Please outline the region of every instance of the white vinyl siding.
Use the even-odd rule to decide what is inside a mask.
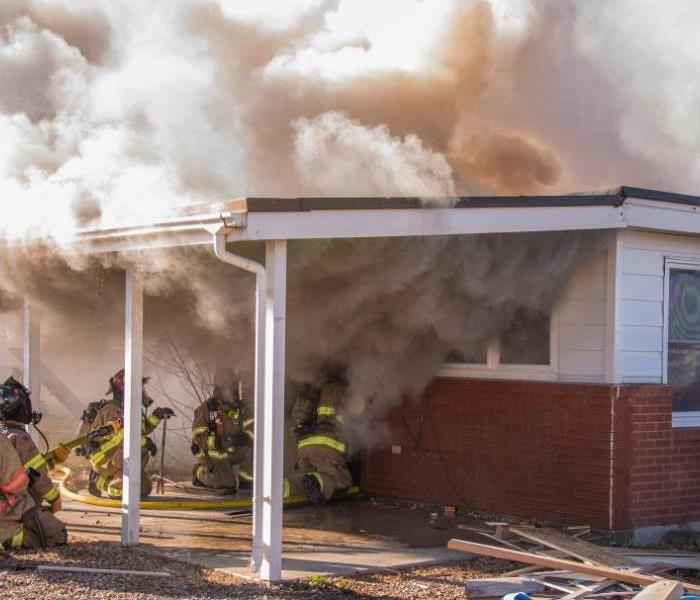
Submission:
[[[558,322],[558,380],[563,381],[592,382],[603,382],[605,375],[607,268],[607,253],[605,249],[600,249],[577,268],[562,295],[556,311]]]
[[[622,381],[632,383],[662,383],[664,376],[664,350],[663,346],[664,316],[663,304],[665,260],[700,260],[700,241],[695,237],[627,230],[619,233],[622,239],[622,263],[620,283],[620,344]]]

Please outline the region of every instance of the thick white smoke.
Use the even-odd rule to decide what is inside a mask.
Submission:
[[[295,131],[293,159],[302,183],[310,190],[321,196],[342,196],[348,194],[348,182],[353,182],[353,195],[360,196],[384,195],[389,192],[403,196],[418,196],[428,198],[446,198],[456,196],[451,168],[443,155],[425,149],[419,139],[414,134],[402,139],[392,138],[386,126],[366,127],[337,112],[327,112],[311,120],[300,118],[292,123]]]
[[[695,193],[700,182],[699,39],[694,33],[700,10],[693,0],[666,2],[618,0],[599,2],[448,0],[360,1],[96,0],[88,4],[69,1],[7,0],[0,3],[0,230],[5,237],[50,236],[47,252],[26,249],[3,253],[2,309],[17,308],[21,292],[29,290],[46,305],[46,355],[67,372],[105,358],[88,376],[105,379],[116,367],[122,301],[120,264],[64,257],[63,247],[76,229],[148,220],[176,211],[179,206],[247,195],[405,195],[444,199],[463,194],[557,193],[613,187],[622,183]],[[509,326],[519,308],[548,308],[588,241],[582,236],[550,234],[453,239],[311,242],[290,244],[289,303],[289,373],[294,380],[314,377],[327,358],[347,361],[356,398],[376,397],[382,406],[423,388],[450,349],[468,353]],[[147,275],[150,309],[145,333],[153,339],[174,328],[200,360],[231,364],[250,381],[252,280],[212,260],[209,250],[152,253],[138,258]],[[260,246],[236,249],[260,257]]]

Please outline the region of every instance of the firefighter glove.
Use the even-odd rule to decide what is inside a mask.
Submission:
[[[160,419],[167,419],[173,416],[175,412],[171,408],[167,407],[157,407],[151,412],[154,416]]]
[[[53,451],[53,461],[51,462],[57,463],[61,463],[68,459],[70,455],[70,451],[67,447],[60,443]]]
[[[147,437],[146,440],[145,448],[148,453],[152,456],[155,456],[157,452],[157,448],[155,444],[151,439]]]

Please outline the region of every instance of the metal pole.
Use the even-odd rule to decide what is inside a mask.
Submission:
[[[263,503],[265,495],[263,488],[263,470],[265,411],[265,363],[267,283],[266,267],[252,260],[230,253],[226,248],[226,229],[216,233],[214,237],[214,254],[223,262],[255,274],[256,278],[255,305],[255,354],[254,419],[253,492],[252,506],[253,514],[253,538],[251,560],[251,572],[259,576],[263,559],[263,552],[265,545],[263,541]]]
[[[162,424],[162,432],[161,451],[160,460],[159,477],[158,490],[160,494],[165,494],[164,485],[164,473],[165,455],[166,441],[167,423],[168,419],[163,419]]]
[[[33,405],[40,409],[41,406],[41,373],[40,369],[41,361],[40,308],[32,300],[28,294],[24,294],[23,317],[23,383],[32,391],[32,399]]]
[[[122,527],[121,538],[123,546],[136,545],[139,541],[141,470],[141,436],[143,356],[143,285],[139,274],[134,266],[128,265],[126,273],[125,325],[125,384],[124,417],[123,470],[122,495]]]
[[[265,394],[265,404],[262,443],[262,484],[263,488],[262,507],[262,560],[259,573],[261,579],[271,581],[280,580],[282,575],[282,498],[283,476],[284,421],[286,286],[287,252],[287,240],[266,241],[266,262],[267,278],[265,342]]]

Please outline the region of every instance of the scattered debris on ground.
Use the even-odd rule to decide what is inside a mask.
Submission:
[[[523,525],[512,525],[505,522],[490,522],[477,527],[460,525],[460,529],[495,543],[491,544],[455,539],[449,541],[448,548],[466,553],[528,565],[495,577],[465,582],[468,598],[496,598],[518,593],[519,600],[530,598],[558,598],[562,600],[577,600],[611,598],[632,598],[636,600],[679,600],[684,593],[696,595],[700,594],[700,556],[676,551],[639,552],[634,550],[605,548],[581,539],[591,529],[581,528],[558,529]]]
[[[351,578],[310,577],[306,580],[268,586],[250,582],[218,572],[144,553],[136,549],[124,549],[116,542],[96,541],[73,535],[68,546],[44,552],[27,551],[5,556],[0,562],[0,597],[4,600],[205,600],[238,598],[307,600],[311,598],[346,599],[384,598],[395,600],[436,598],[443,599],[464,598],[464,581],[476,577],[482,578],[497,574],[507,564],[487,559],[473,559],[451,564],[415,569],[370,574]],[[96,573],[41,571],[36,568],[40,565],[59,565],[69,567],[165,572],[169,577],[157,577]]]

